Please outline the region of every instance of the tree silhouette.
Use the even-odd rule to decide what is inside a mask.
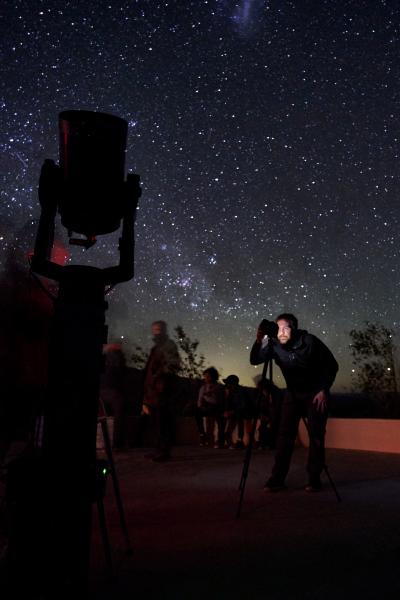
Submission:
[[[182,326],[178,325],[174,329],[176,336],[177,343],[181,359],[181,368],[180,372],[181,376],[191,379],[201,379],[205,366],[205,358],[203,354],[198,354],[197,350],[199,344],[199,340],[192,340],[185,332]]]
[[[351,342],[350,347],[353,359],[354,373],[354,380],[358,389],[378,400],[387,411],[389,408],[390,398],[397,394],[396,366],[394,357],[395,347],[393,340],[394,332],[382,325],[364,321],[364,329],[354,329],[350,331]]]

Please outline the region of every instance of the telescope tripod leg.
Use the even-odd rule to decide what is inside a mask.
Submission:
[[[108,571],[110,578],[113,578],[114,574],[112,555],[111,550],[111,546],[107,527],[104,507],[104,503],[102,498],[97,498],[97,505],[99,520],[100,529],[102,538],[105,556]]]
[[[105,448],[108,461],[113,484],[114,492],[117,505],[121,529],[125,540],[126,552],[129,555],[132,551],[125,515],[121,494],[112,451],[112,447],[106,418],[100,419],[101,425]]]

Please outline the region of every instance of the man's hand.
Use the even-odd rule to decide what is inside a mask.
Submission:
[[[264,331],[260,328],[257,329],[256,337],[256,341],[260,344],[265,336],[265,335]]]
[[[327,407],[327,396],[325,392],[326,391],[321,390],[321,391],[317,393],[313,400],[313,403],[316,404],[317,410],[318,411],[322,413],[326,411]]]

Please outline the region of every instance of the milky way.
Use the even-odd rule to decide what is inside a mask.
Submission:
[[[248,364],[248,352],[258,322],[288,309],[299,317],[300,325],[319,336],[331,347],[341,366],[336,389],[350,386],[349,331],[367,319],[399,330],[399,186],[398,167],[399,137],[399,6],[397,1],[214,1],[39,1],[6,1],[1,15],[2,76],[0,80],[1,130],[1,228],[2,260],[11,244],[25,251],[32,247],[38,216],[37,185],[42,162],[47,158],[58,160],[58,113],[65,109],[82,109],[112,113],[129,121],[126,169],[140,174],[143,190],[136,226],[136,273],[133,281],[117,286],[109,297],[108,320],[112,339],[124,336],[127,352],[133,343],[150,346],[149,325],[153,319],[164,318],[172,328],[181,323],[189,336],[199,339],[208,364],[214,364],[225,375],[236,372],[247,385],[259,370]],[[115,236],[102,236],[91,251],[71,250],[70,260],[102,265],[114,264],[118,257]],[[59,226],[59,238],[66,244],[65,232]]]

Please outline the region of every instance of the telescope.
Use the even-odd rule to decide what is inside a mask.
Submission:
[[[49,346],[48,379],[41,417],[41,436],[38,459],[44,474],[42,484],[37,490],[37,513],[31,518],[30,552],[25,551],[27,544],[16,538],[13,548],[22,548],[38,570],[45,566],[38,580],[41,594],[55,588],[68,590],[70,595],[77,590],[85,593],[88,581],[94,472],[96,465],[96,442],[99,407],[100,378],[103,364],[103,347],[107,340],[105,312],[109,306],[104,297],[114,285],[132,279],[134,272],[134,229],[136,210],[141,191],[137,173],[124,176],[127,133],[127,122],[117,116],[87,111],[72,110],[59,113],[60,148],[59,165],[50,159],[44,160],[39,179],[39,198],[41,213],[31,263],[32,272],[58,282]],[[119,264],[102,268],[76,264],[60,265],[51,260],[57,212],[70,236],[70,242],[90,248],[95,242],[96,236],[112,233],[122,225],[119,240]],[[16,574],[24,559],[17,550],[13,562]],[[71,239],[74,233],[80,234],[87,239]],[[40,545],[33,551],[33,545],[40,539]],[[32,568],[26,562],[25,570]]]
[[[69,232],[77,232],[88,237],[111,233],[118,229],[123,215],[123,193],[126,147],[128,126],[126,120],[109,114],[75,110],[60,112],[59,119],[60,181],[61,189],[58,208],[62,223]]]

